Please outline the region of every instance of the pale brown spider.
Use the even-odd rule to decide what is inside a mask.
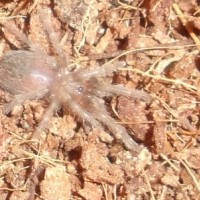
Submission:
[[[62,107],[60,106],[65,106],[84,121],[90,124],[93,128],[102,129],[105,125],[116,139],[122,140],[122,141],[127,148],[138,152],[139,145],[135,142],[131,138],[124,127],[118,124],[110,115],[105,106],[104,97],[116,95],[117,96],[122,95],[129,97],[150,101],[150,97],[146,92],[139,90],[129,89],[119,85],[113,85],[109,83],[103,83],[99,81],[98,77],[106,77],[124,65],[124,62],[116,62],[111,65],[106,65],[92,69],[67,70],[67,59],[62,46],[59,43],[59,37],[53,29],[51,22],[48,20],[41,20],[41,23],[46,34],[49,42],[53,49],[54,57],[49,55],[38,46],[32,43],[26,35],[20,32],[18,28],[12,23],[3,23],[3,27],[13,34],[20,43],[27,48],[20,50],[13,50],[4,54],[0,62],[0,86],[5,89],[13,95],[14,95],[12,102],[5,106],[5,113],[10,112],[13,107],[18,104],[23,104],[25,100],[38,99],[44,97],[48,98],[50,103],[46,111],[33,136],[34,137],[38,137],[40,132],[45,128],[50,117]]]

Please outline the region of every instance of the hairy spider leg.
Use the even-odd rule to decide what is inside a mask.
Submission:
[[[56,56],[58,64],[58,66],[59,70],[63,70],[68,64],[67,60],[67,56],[66,56],[63,48],[60,44],[60,42],[58,34],[56,34],[52,25],[52,23],[49,18],[48,18],[45,16],[43,11],[39,11],[40,20],[41,22],[48,39],[49,44],[53,47],[52,51]]]
[[[33,139],[39,139],[42,131],[45,129],[48,123],[50,118],[53,116],[56,111],[58,111],[59,107],[60,107],[60,103],[53,99],[50,104],[49,106],[43,115],[41,120],[35,130],[32,136],[30,137]]]
[[[88,123],[93,127],[99,129],[103,130],[103,126],[95,119],[91,113],[87,111],[83,108],[81,108],[83,107],[76,102],[74,100],[73,102],[70,96],[66,97],[65,95],[65,100],[67,103],[67,104],[72,111],[78,116],[80,116],[82,120],[86,121]]]
[[[29,49],[33,51],[39,51],[43,52],[39,47],[38,45],[32,43],[29,39],[23,32],[19,31],[19,30],[16,25],[12,22],[8,22],[10,21],[8,19],[7,21],[3,23],[1,21],[1,23],[5,29],[6,28],[12,35],[14,35],[18,41],[22,44],[23,48],[28,50]]]
[[[110,96],[110,94],[113,94],[119,96],[123,96],[130,97],[135,99],[139,99],[149,103],[152,101],[152,97],[147,93],[145,91],[128,88],[123,87],[125,86],[119,85],[114,85],[102,84],[102,85],[98,87],[98,90],[102,91],[102,93],[106,93],[105,96]]]
[[[10,102],[4,105],[3,109],[3,113],[6,114],[7,114],[12,110],[14,106],[18,105],[22,105],[27,99],[29,100],[38,99],[43,96],[48,92],[46,88],[41,88],[32,92],[27,92],[26,94],[20,95],[15,95],[13,100]],[[37,93],[37,97],[36,95]]]
[[[145,91],[134,89],[125,88],[124,86],[120,85],[101,84],[97,89],[100,93],[101,91],[103,95],[101,96],[110,96],[110,94],[113,94],[118,96],[122,95],[123,96],[130,97],[136,99],[140,99],[146,102],[150,102],[152,101],[152,97],[147,93]],[[87,80],[91,79],[93,77],[103,77],[108,75],[112,73],[124,65],[124,62],[117,62],[110,66],[105,65],[100,68],[92,69],[91,70],[85,69],[74,73],[74,75],[80,78]]]
[[[76,72],[73,73],[78,77],[82,79],[85,78],[83,79],[87,80],[93,77],[105,77],[111,74],[118,69],[125,66],[125,62],[119,61],[114,63],[111,65],[112,64],[107,65],[109,64],[104,64],[103,66],[95,68],[96,69],[83,69]]]
[[[127,148],[131,150],[138,151],[140,150],[140,148],[138,144],[132,140],[131,136],[129,135],[124,127],[120,125],[113,119],[105,108],[104,106],[104,102],[100,100],[102,99],[96,98],[92,98],[92,102],[93,102],[95,108],[93,111],[93,116],[108,128],[115,138],[121,140]]]

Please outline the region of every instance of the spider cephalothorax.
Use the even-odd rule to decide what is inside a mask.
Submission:
[[[21,33],[13,23],[2,23],[3,27],[13,34],[24,46],[29,48],[26,50],[13,50],[7,53],[5,53],[0,62],[0,86],[10,92],[14,97],[13,101],[5,107],[5,112],[9,112],[14,105],[23,104],[26,99],[38,99],[44,97],[49,99],[50,104],[46,111],[33,136],[34,137],[38,137],[40,132],[44,129],[49,118],[62,106],[68,107],[72,112],[95,128],[102,129],[105,125],[116,138],[122,140],[126,147],[137,152],[138,146],[128,134],[125,128],[117,123],[110,115],[105,106],[104,97],[116,95],[117,96],[122,95],[128,97],[141,99],[145,101],[149,101],[150,97],[146,92],[138,90],[126,88],[120,85],[115,85],[98,80],[100,78],[109,76],[120,67],[124,66],[125,62],[116,62],[112,64],[97,67],[93,69],[80,69],[72,71],[67,71],[67,58],[62,47],[59,43],[58,35],[54,32],[50,20],[40,20],[48,39],[53,49],[54,56],[50,56],[37,45],[33,44],[25,34]]]

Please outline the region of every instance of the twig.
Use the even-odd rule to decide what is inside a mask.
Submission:
[[[200,190],[200,185],[197,179],[190,169],[184,161],[184,160],[181,159],[177,157],[177,158],[185,168],[191,177],[195,184],[198,190],[199,192]]]
[[[186,29],[190,36],[193,40],[198,46],[197,45],[198,50],[200,50],[200,46],[198,45],[200,45],[200,41],[199,39],[194,32],[194,31],[184,16],[178,5],[179,4],[174,3],[172,6],[174,10],[178,16],[181,22]]]
[[[131,71],[135,72],[144,76],[150,77],[156,80],[160,80],[165,81],[171,83],[175,85],[180,85],[185,87],[185,88],[190,90],[194,92],[195,91],[197,91],[197,87],[194,86],[190,84],[184,82],[178,79],[171,79],[164,77],[163,77],[160,75],[153,75],[145,72],[138,69],[127,68],[123,68],[120,70],[124,70]]]
[[[148,186],[150,191],[151,197],[152,200],[156,200],[154,195],[153,192],[149,179],[145,171],[143,169],[142,171],[143,177],[144,177]]]
[[[160,156],[161,157],[176,171],[177,172],[181,171],[169,160],[167,156],[161,153]]]

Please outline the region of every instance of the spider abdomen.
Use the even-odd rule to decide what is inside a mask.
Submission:
[[[43,88],[48,90],[52,83],[54,79],[56,73],[55,72],[56,64],[55,60],[51,57],[42,52],[42,53],[24,50],[19,50],[15,51],[11,51],[5,54],[2,58],[0,62],[0,81],[1,87],[5,89],[13,95],[22,95],[28,92],[32,92]]]

